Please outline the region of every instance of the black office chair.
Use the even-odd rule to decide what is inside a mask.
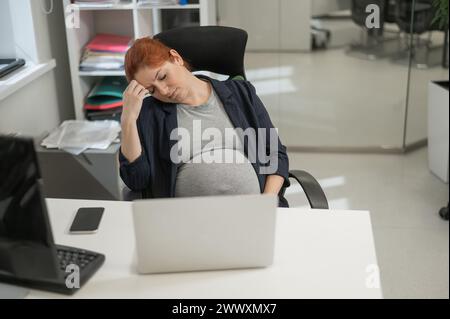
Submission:
[[[397,0],[397,24],[399,28],[405,35],[406,45],[406,49],[403,53],[393,59],[405,63],[409,63],[410,49],[411,51],[412,64],[419,68],[424,68],[440,64],[442,58],[438,53],[436,61],[430,58],[430,54],[434,51],[444,50],[444,46],[431,47],[431,31],[441,31],[445,33],[449,26],[441,28],[438,23],[432,23],[436,13],[436,9],[433,4],[433,0],[416,0],[414,3],[409,0]],[[428,39],[426,40],[421,38],[421,35],[428,32]]]
[[[217,26],[196,26],[192,27],[186,27],[167,30],[154,36],[168,47],[176,49],[180,54],[191,66],[191,71],[207,71],[230,76],[230,78],[241,77],[246,78],[244,67],[244,56],[248,36],[245,31],[237,28]]]
[[[397,19],[397,0],[386,0],[386,2],[384,14],[384,21],[387,23],[396,23]]]
[[[191,27],[173,29],[157,34],[154,38],[158,39],[166,45],[178,51],[183,58],[191,65],[191,71],[208,71],[228,76],[233,79],[246,79],[244,67],[244,56],[248,36],[246,31],[237,28],[218,26],[197,26]],[[301,170],[294,170],[289,172],[289,177],[295,179],[300,184],[304,191],[312,209],[328,209],[328,203],[325,195],[320,185],[313,176],[306,172]],[[137,194],[125,189],[123,195],[125,200],[130,200],[138,198],[149,198],[149,192],[144,190],[141,194]],[[280,191],[280,195],[284,198],[286,187]]]
[[[351,17],[354,23],[361,28],[361,40],[357,43],[352,43],[347,51],[347,54],[365,59],[374,60],[378,58],[384,58],[393,55],[401,50],[400,43],[400,32],[395,32],[391,30],[385,30],[385,22],[393,22],[395,14],[393,7],[392,0],[352,0],[351,13]],[[366,12],[366,10],[369,5],[375,5],[379,7],[380,11],[379,10],[380,28],[367,28],[366,21],[371,12]]]
[[[441,218],[447,221],[449,220],[449,202],[448,205],[446,207],[442,207],[439,211],[439,214]]]
[[[352,0],[351,5],[351,18],[354,23],[361,28],[361,38],[359,43],[352,43],[348,52],[350,54],[354,53],[359,57],[366,58],[372,60],[377,58],[375,51],[382,41],[383,30],[384,22],[385,0]],[[366,20],[369,14],[365,11],[368,5],[376,5],[380,7],[380,29],[371,28],[370,30],[366,25]]]
[[[432,0],[417,0],[413,3],[412,1],[408,0],[397,0],[397,23],[401,31],[407,34],[411,35],[420,35],[430,30],[431,28],[431,23],[433,19],[433,11]],[[414,20],[412,20],[412,15],[414,9]]]
[[[369,37],[372,37],[375,42],[379,41],[379,37],[382,35],[383,31],[385,16],[385,12],[386,0],[352,0],[351,7],[351,17],[354,23],[361,27],[365,31],[369,34]],[[370,13],[366,12],[366,8],[370,5],[377,5],[380,9],[380,28],[378,29],[374,28],[369,30],[366,26],[366,20]]]

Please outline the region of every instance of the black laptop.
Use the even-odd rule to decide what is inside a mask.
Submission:
[[[101,254],[83,249],[56,245],[54,242],[45,201],[42,195],[42,182],[38,163],[32,139],[0,135],[0,282],[67,294],[72,294],[79,290],[104,262],[105,256]]]

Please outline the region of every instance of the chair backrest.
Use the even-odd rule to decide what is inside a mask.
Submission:
[[[387,0],[385,8],[385,22],[391,23],[395,23],[397,20],[396,10],[397,8],[397,0]]]
[[[361,27],[366,28],[366,20],[368,16],[372,12],[366,12],[367,6],[372,5],[377,5],[380,9],[380,24],[383,25],[385,18],[385,12],[386,0],[352,0],[351,11],[351,15],[352,19],[355,23]]]
[[[245,80],[244,59],[245,50],[248,37],[247,31],[238,28],[219,26],[196,26],[194,27],[188,27],[172,29],[161,32],[153,37],[157,39],[169,47],[175,49],[191,66],[193,71],[207,71],[227,75],[231,77],[242,76]]]
[[[399,27],[403,32],[417,34],[421,34],[428,31],[432,31],[432,22],[434,15],[435,10],[432,4],[432,0],[417,0],[413,2],[410,0],[397,0],[397,23]],[[414,17],[412,21],[412,10],[414,10]]]

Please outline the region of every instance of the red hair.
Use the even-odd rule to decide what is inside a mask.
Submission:
[[[132,80],[137,72],[142,67],[150,67],[154,68],[160,66],[172,58],[170,51],[171,49],[161,42],[159,40],[148,37],[144,37],[136,40],[127,52],[125,56],[125,71],[128,82]],[[188,63],[184,62],[187,69],[190,70],[190,67]]]

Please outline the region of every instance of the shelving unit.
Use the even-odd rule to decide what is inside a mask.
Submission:
[[[110,33],[120,35],[128,36],[134,39],[140,38],[146,36],[152,36],[162,31],[161,14],[162,10],[199,10],[200,25],[216,25],[216,0],[199,0],[198,4],[176,5],[156,5],[142,4],[137,0],[131,0],[127,1],[122,1],[118,4],[110,6],[79,6],[80,20],[80,28],[66,28],[67,46],[68,50],[75,112],[76,119],[81,120],[85,118],[83,108],[85,98],[94,85],[103,77],[108,76],[125,76],[124,70],[110,71],[79,71],[79,65],[80,59],[83,53],[84,46],[98,33]],[[71,4],[71,0],[64,0],[64,8]]]

